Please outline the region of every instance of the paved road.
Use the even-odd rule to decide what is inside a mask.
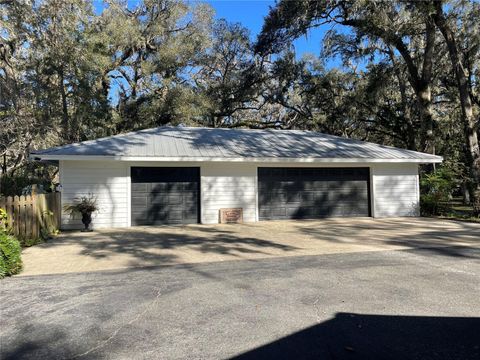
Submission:
[[[426,250],[394,251],[276,258],[247,261],[236,261],[112,272],[102,272],[10,278],[0,282],[1,325],[0,330],[1,359],[214,359],[237,357],[241,359],[295,358],[336,359],[430,359],[480,359],[480,251],[466,248],[439,248]]]

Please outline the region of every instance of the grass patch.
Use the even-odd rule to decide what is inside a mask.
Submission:
[[[468,222],[480,223],[480,218],[476,217],[470,217],[466,216],[454,215],[449,214],[447,215],[441,216],[437,216],[437,218],[449,220],[465,221]]]
[[[474,216],[473,213],[473,206],[463,204],[462,198],[453,198],[448,204],[450,209],[447,213],[438,217],[438,218],[452,220],[466,221],[471,222],[480,223],[480,217]]]
[[[22,248],[30,247],[36,245],[41,244],[45,242],[42,238],[38,238],[36,239],[20,239],[20,243]]]

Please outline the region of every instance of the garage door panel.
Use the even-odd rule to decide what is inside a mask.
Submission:
[[[144,212],[136,213],[132,213],[132,220],[135,220],[136,225],[154,225],[163,224],[180,223],[184,223],[186,218],[192,221],[197,221],[196,212],[192,213],[186,212],[182,210],[174,209],[153,209],[147,216]]]
[[[148,192],[149,190],[148,185],[150,184],[142,183],[132,183],[131,185],[131,189],[132,193],[135,192]]]
[[[161,193],[152,193],[147,195],[146,195],[148,199],[148,203],[150,206],[154,206],[168,203],[168,195]]]
[[[168,183],[149,183],[148,186],[150,192],[156,193],[160,193],[167,192],[171,189],[169,189],[170,184]]]
[[[183,203],[183,194],[181,193],[177,193],[169,194],[161,193],[160,195],[157,193],[152,193],[151,198],[150,196],[151,202],[151,204],[160,205],[179,205]]]
[[[329,201],[333,200],[335,194],[326,190],[321,190],[323,191],[316,191],[312,193],[312,199],[315,203]]]
[[[131,188],[131,203],[132,225],[152,225],[167,224],[198,223],[199,219],[199,195],[200,173],[199,168],[168,168],[146,167],[138,168],[132,167],[131,177],[132,181]]]
[[[284,207],[276,207],[271,210],[271,216],[278,217],[276,216],[280,217],[285,216],[286,212],[286,208]]]
[[[170,220],[181,221],[183,218],[183,210],[173,209],[169,209],[169,210],[162,213],[162,217],[163,215],[165,219]]]
[[[197,218],[198,218],[198,214],[196,210],[191,210],[189,211],[187,210],[183,212],[183,217],[184,219],[188,219],[192,221],[192,222],[196,222]]]
[[[309,206],[298,206],[300,207],[293,208],[289,208],[288,215],[289,213],[289,218],[297,219],[312,218],[318,217],[322,215],[317,208]]]
[[[164,182],[166,183],[151,183],[150,185],[151,187],[151,191],[155,193],[156,192],[162,193],[167,192],[167,193],[172,192],[180,192],[184,191],[184,183],[180,182],[176,183],[171,183]]]
[[[367,199],[367,196],[362,196],[352,191],[338,190],[340,191],[332,192],[330,193],[328,199],[330,201],[337,201],[350,202],[363,201]]]
[[[183,198],[185,202],[186,203],[190,204],[191,203],[197,203],[199,194],[197,191],[185,191],[183,194]]]
[[[285,193],[285,202],[286,204],[297,203],[301,202],[301,198],[302,194],[298,192],[290,191],[287,190]]]
[[[369,216],[369,168],[258,168],[259,187],[259,219],[312,218],[334,216]]]
[[[335,213],[336,209],[333,207],[330,207],[326,208],[316,208],[314,213],[316,217],[323,217],[334,216],[333,214]]]
[[[268,208],[260,208],[259,211],[259,218],[262,219],[270,219],[271,214],[270,213],[270,209]]]
[[[303,186],[305,190],[325,191],[329,191],[330,190],[332,186],[336,186],[336,183],[331,181],[306,181]]]
[[[294,218],[297,213],[298,213],[298,207],[288,207],[286,210],[286,218]]]
[[[146,219],[145,218],[144,213],[142,212],[132,212],[132,220],[138,221]]]
[[[192,182],[188,183],[183,183],[183,188],[185,191],[189,191],[196,192],[197,190],[197,184],[195,183],[191,183]]]
[[[148,204],[148,197],[145,196],[139,197],[136,196],[131,198],[131,203],[132,207],[142,206],[146,207]]]

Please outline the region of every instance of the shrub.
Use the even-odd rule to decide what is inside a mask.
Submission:
[[[9,218],[7,213],[5,209],[0,208],[0,232],[3,232],[8,233],[10,230],[10,225]]]
[[[430,174],[425,174],[420,181],[421,189],[421,193],[420,202],[422,215],[441,215],[449,212],[451,208],[450,199],[451,199],[451,195],[456,185],[455,174],[447,168],[441,168]]]
[[[0,231],[0,279],[6,276],[13,275],[19,273],[22,268],[21,253],[21,247],[19,241],[14,237],[4,232]]]

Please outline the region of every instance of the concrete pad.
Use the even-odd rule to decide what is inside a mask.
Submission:
[[[480,248],[480,224],[428,218],[393,218],[383,219],[361,218],[343,218],[306,221],[269,221],[247,224],[223,225],[204,225],[137,227],[121,229],[99,230],[91,233],[67,232],[44,244],[25,249],[22,254],[25,269],[19,276],[97,271],[140,267],[157,266],[249,259],[258,259],[288,256],[298,256],[425,248],[457,248],[460,253],[462,248]]]

